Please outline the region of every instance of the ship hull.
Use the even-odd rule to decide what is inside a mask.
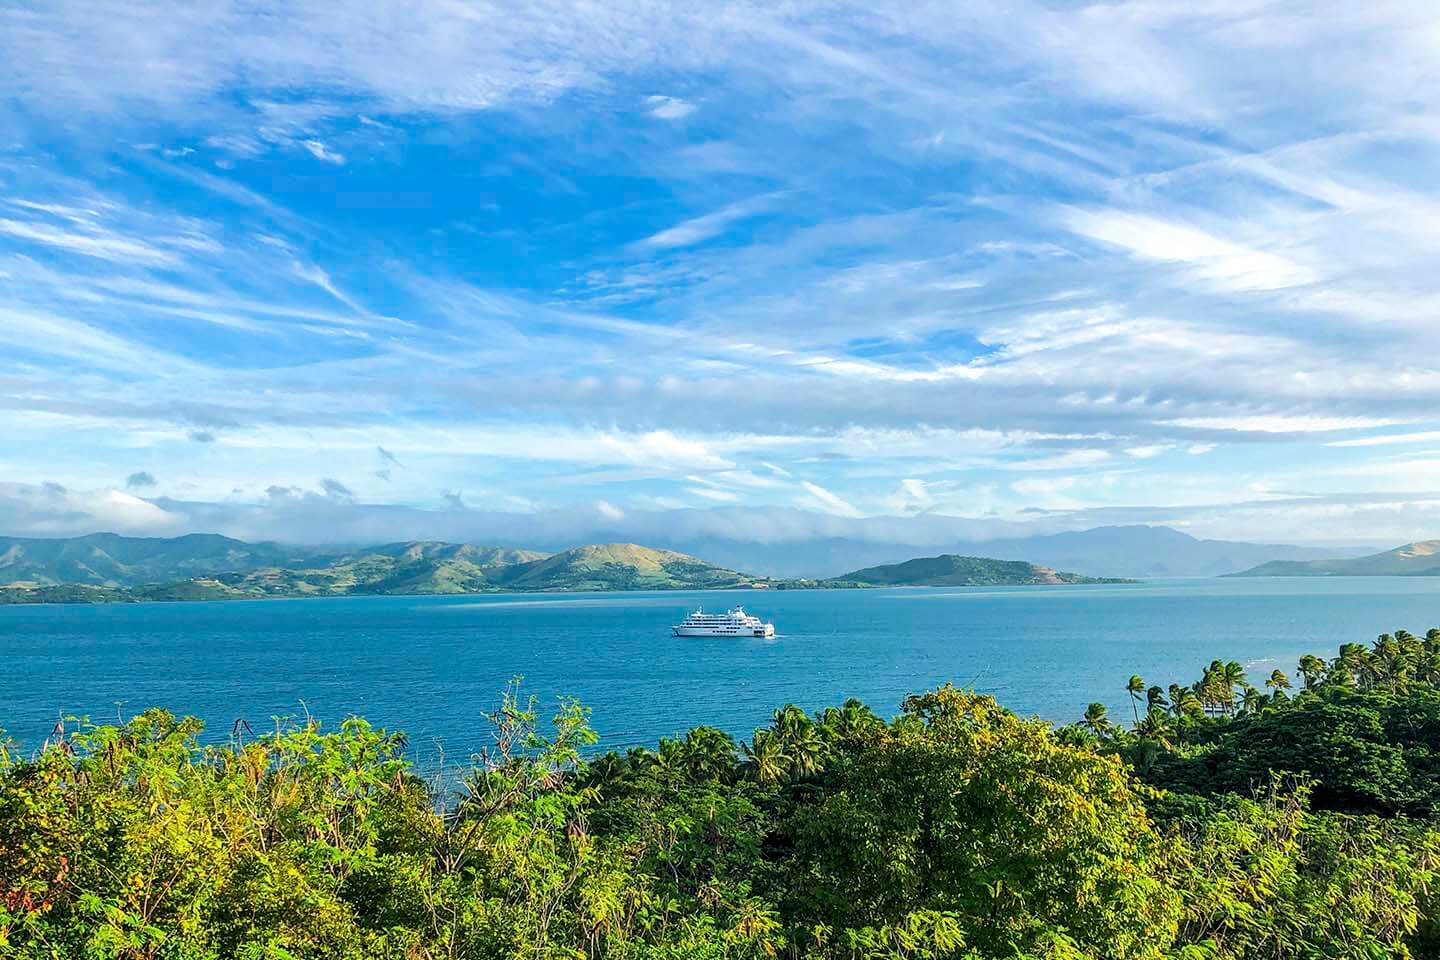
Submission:
[[[739,637],[750,638],[754,637],[767,638],[775,636],[773,626],[768,625],[764,627],[751,628],[747,627],[731,629],[699,627],[676,626],[672,628],[677,637]]]

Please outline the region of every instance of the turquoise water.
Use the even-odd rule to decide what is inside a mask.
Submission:
[[[1131,713],[1123,686],[1133,671],[1155,684],[1191,680],[1213,658],[1240,660],[1257,684],[1277,666],[1291,670],[1301,652],[1331,653],[1343,641],[1366,641],[1400,626],[1418,633],[1440,622],[1440,578],[1339,578],[1322,580],[1195,580],[1112,586],[790,592],[578,594],[426,598],[393,597],[200,603],[0,607],[0,725],[24,746],[38,745],[62,714],[80,714],[104,721],[154,704],[201,716],[218,737],[243,717],[258,729],[275,716],[314,716],[329,724],[353,712],[409,733],[417,759],[463,758],[486,743],[482,715],[513,675],[548,704],[564,693],[591,705],[603,747],[623,748],[707,722],[744,735],[787,701],[814,709],[857,695],[884,715],[894,714],[905,694],[948,681],[992,693],[1015,711],[1065,722],[1077,718],[1091,699],[1108,702],[1117,718]],[[674,639],[668,627],[698,603],[715,610],[737,601],[778,625],[774,640]]]

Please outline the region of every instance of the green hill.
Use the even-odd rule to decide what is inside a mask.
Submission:
[[[288,569],[272,567],[240,573],[230,573],[141,589],[146,599],[219,599],[251,597],[376,595],[393,594],[464,594],[496,590],[495,575],[508,567],[542,560],[549,555],[536,551],[437,542],[420,541],[371,547],[310,568]]]
[[[0,538],[0,586],[20,589],[63,586],[160,589],[153,585],[195,581],[194,592],[258,595],[370,592],[462,593],[484,586],[487,570],[510,564],[530,562],[549,556],[542,552],[499,547],[429,541],[402,542],[362,548],[349,552],[246,542],[214,534],[199,534],[173,538],[134,538],[102,533],[67,539]]]
[[[1122,580],[1095,578],[1057,571],[1022,561],[1010,561],[952,555],[943,555],[935,557],[918,558],[899,563],[865,568],[834,578],[835,582],[879,586],[986,586],[1106,583],[1129,582]]]
[[[369,595],[445,595],[499,592],[701,589],[748,586],[754,579],[680,553],[627,544],[588,545],[553,555],[537,551],[426,541],[371,546],[350,554],[294,567],[269,566],[123,587],[91,584],[17,583],[0,586],[0,603],[173,601]]]
[[[1281,576],[1304,577],[1339,576],[1440,576],[1440,539],[1407,544],[1389,551],[1357,558],[1308,561],[1273,561],[1230,576],[1238,577],[1272,577]]]
[[[33,587],[80,584],[109,587],[125,587],[223,573],[240,572],[267,567],[290,567],[312,561],[320,552],[313,548],[283,546],[275,543],[250,543],[214,534],[195,534],[171,538],[139,538],[102,533],[59,539],[0,537],[0,586]]]
[[[512,565],[494,572],[493,582],[502,589],[522,591],[661,590],[674,589],[705,589],[748,586],[754,579],[684,554],[630,544],[604,544],[578,547],[537,561]]]

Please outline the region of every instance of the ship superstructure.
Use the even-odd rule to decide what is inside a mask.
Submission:
[[[776,635],[773,623],[765,622],[754,616],[746,613],[742,608],[737,606],[724,613],[707,613],[699,609],[687,615],[683,621],[672,628],[676,636],[699,637],[757,637],[768,638]]]

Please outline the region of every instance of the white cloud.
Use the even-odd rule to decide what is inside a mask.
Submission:
[[[721,234],[733,224],[754,216],[764,211],[771,201],[768,196],[734,203],[717,211],[684,221],[674,226],[658,232],[640,241],[639,247],[651,249],[666,249],[693,246]]]
[[[652,95],[646,99],[650,115],[665,120],[678,120],[687,117],[697,109],[694,104],[682,99],[663,95]]]
[[[824,487],[809,481],[802,481],[800,485],[809,495],[808,502],[828,512],[847,517],[859,517],[863,514],[854,506]]]
[[[741,498],[738,493],[717,488],[700,486],[686,487],[690,494],[713,501],[731,503],[738,502]]]
[[[1065,219],[1067,227],[1075,232],[1127,250],[1143,259],[1193,264],[1197,276],[1224,288],[1237,291],[1272,290],[1311,283],[1318,279],[1312,271],[1281,255],[1220,238],[1191,225],[1117,210],[1070,210]]]
[[[302,146],[314,157],[318,160],[335,165],[345,165],[346,159],[344,155],[330,149],[321,141],[313,139],[302,140]]]
[[[199,373],[202,368],[172,354],[64,317],[0,306],[0,343],[9,343],[12,358],[31,354],[60,358],[82,368],[101,368],[123,373],[146,371],[156,374]]]
[[[1093,449],[1080,449],[1049,456],[1011,462],[1005,465],[1008,469],[1024,471],[1043,471],[1081,469],[1103,463],[1111,459],[1111,455],[1107,450]]]
[[[153,502],[116,489],[71,490],[56,484],[46,484],[30,487],[14,484],[0,483],[0,518],[7,520],[10,529],[19,529],[32,536],[68,536],[76,533],[115,530],[134,534],[171,535],[191,529],[184,516],[172,513]]]
[[[621,461],[645,467],[677,471],[691,471],[697,469],[724,469],[734,466],[732,462],[711,452],[703,442],[679,437],[669,431],[659,430],[637,435],[614,433],[602,433],[597,439],[602,447],[614,450]]]
[[[177,259],[174,253],[160,249],[147,243],[93,228],[86,232],[67,231],[39,223],[0,218],[0,232],[21,239],[107,261],[129,261],[160,265],[175,263]]]
[[[1422,431],[1417,432],[1398,434],[1390,434],[1328,442],[1326,446],[1343,448],[1394,445],[1440,441],[1440,431]]]
[[[901,479],[899,486],[885,501],[886,512],[898,515],[904,515],[924,512],[935,506],[935,499],[924,480],[917,478]]]
[[[1345,417],[1314,415],[1253,414],[1228,416],[1188,417],[1165,421],[1170,425],[1189,429],[1265,433],[1304,433],[1327,432],[1362,429],[1393,425],[1402,421],[1380,418],[1359,416]]]

